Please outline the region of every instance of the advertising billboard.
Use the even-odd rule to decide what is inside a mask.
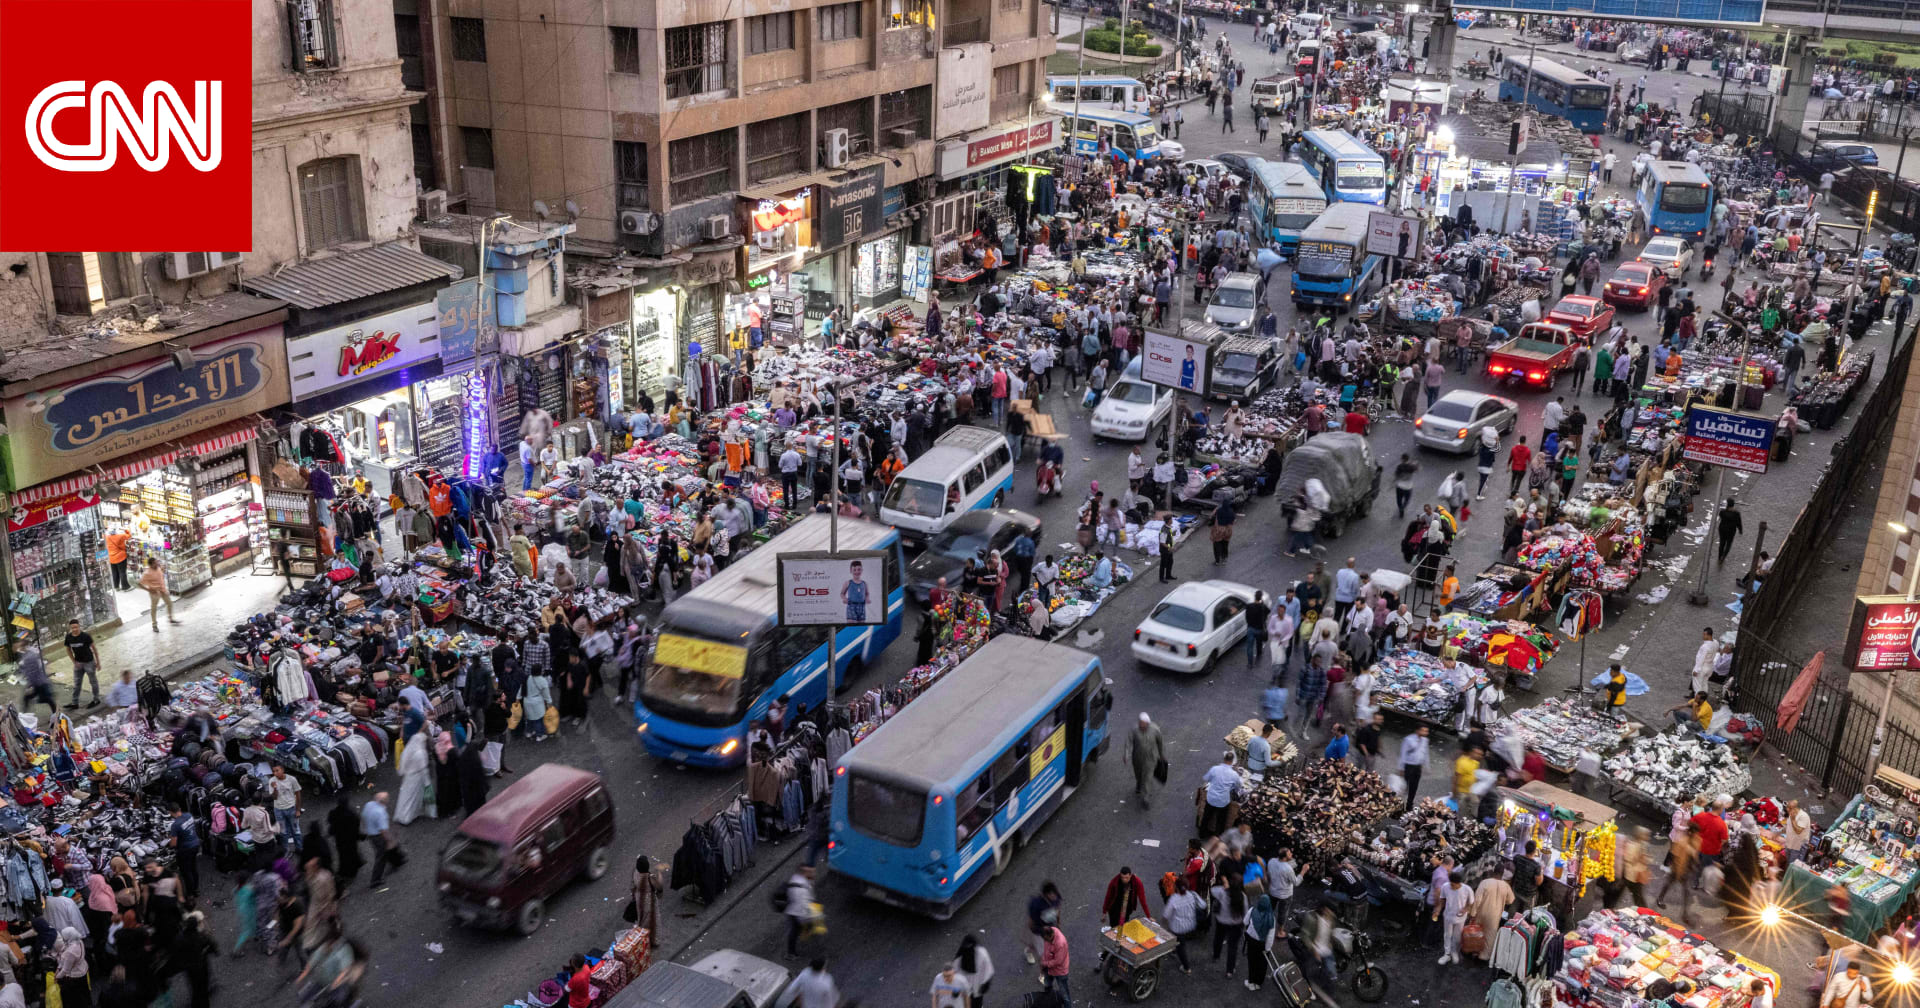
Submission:
[[[990,81],[993,68],[992,45],[985,43],[971,43],[944,47],[939,53],[936,76],[940,84],[935,99],[936,104],[934,122],[935,138],[943,138],[984,128],[990,123],[991,101]]]
[[[1474,0],[1475,9],[1522,14],[1539,14],[1687,25],[1758,25],[1765,16],[1765,0],[1617,0]]]
[[[1733,411],[1694,405],[1689,409],[1686,420],[1684,456],[1688,460],[1702,462],[1751,473],[1765,473],[1768,468],[1775,423],[1771,418],[1737,413]]]
[[[802,551],[783,553],[778,557],[779,621],[782,626],[829,626],[879,624],[887,622],[887,604],[884,575],[890,554],[886,551]]]
[[[1144,334],[1142,352],[1140,358],[1142,381],[1202,396],[1206,394],[1213,340],[1206,338],[1204,329],[1190,326],[1178,334],[1149,331]]]
[[[1857,631],[1854,641],[1853,668],[1865,671],[1906,670],[1920,669],[1920,655],[1916,655],[1916,629],[1920,627],[1920,602],[1909,602],[1899,597],[1872,596],[1859,599],[1864,613],[1856,612]]]
[[[1370,212],[1368,216],[1368,231],[1365,250],[1370,254],[1402,259],[1418,255],[1420,241],[1420,229],[1417,221],[1387,212]]]

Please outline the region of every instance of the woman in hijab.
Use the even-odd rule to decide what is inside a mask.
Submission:
[[[567,653],[560,681],[559,712],[562,718],[572,719],[576,725],[583,723],[588,713],[587,695],[590,670],[579,651],[571,650]],[[554,649],[557,657],[559,649]]]
[[[660,934],[658,928],[658,901],[663,887],[661,878],[646,854],[636,857],[631,885],[632,899],[635,910],[634,925],[646,929],[649,950],[659,946]]]
[[[615,534],[607,537],[603,551],[603,568],[608,581],[607,588],[614,593],[621,595],[631,595],[630,586],[623,561],[621,542],[625,539],[625,535]]]
[[[19,983],[9,983],[0,988],[0,1008],[26,1008],[24,991]]]
[[[171,959],[172,965],[187,976],[190,992],[190,1008],[208,1008],[210,1001],[210,960],[216,949],[213,939],[202,929],[203,915],[197,911],[186,915],[183,931],[173,946]]]
[[[88,966],[86,945],[76,928],[63,928],[54,947],[56,963],[54,972],[63,1005],[81,1008],[92,1003],[88,974]]]
[[[436,816],[451,816],[460,805],[460,785],[457,761],[459,742],[454,732],[443,723],[440,730],[433,738],[433,762],[434,812]]]
[[[1278,929],[1277,917],[1271,896],[1262,892],[1248,915],[1244,927],[1247,968],[1247,979],[1244,983],[1248,990],[1259,991],[1264,984],[1267,970],[1267,958]]]
[[[332,838],[336,854],[335,874],[339,887],[343,889],[356,877],[365,862],[360,850],[359,824],[360,818],[358,811],[353,807],[350,793],[342,792],[336,805],[328,814],[328,828]]]
[[[394,821],[401,825],[409,824],[422,815],[432,813],[426,807],[426,794],[429,777],[431,740],[425,730],[417,732],[406,740],[399,761],[401,785],[394,813]],[[335,827],[336,840],[340,839],[337,823]]]
[[[467,815],[477,812],[486,802],[489,790],[488,776],[482,755],[486,743],[484,738],[476,736],[460,749],[457,759],[460,803]]]
[[[103,874],[95,872],[88,875],[85,900],[81,912],[88,925],[88,931],[96,954],[104,954],[106,947],[106,934],[110,927],[116,908],[115,893]]]

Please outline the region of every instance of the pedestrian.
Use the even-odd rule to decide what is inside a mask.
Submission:
[[[1069,977],[1070,969],[1070,959],[1067,939],[1059,927],[1055,925],[1048,925],[1043,935],[1043,950],[1040,963],[1044,979],[1045,988],[1056,994],[1060,1000],[1062,1008],[1072,1008]]]
[[[1484,962],[1490,960],[1494,944],[1493,936],[1498,933],[1506,907],[1513,902],[1513,891],[1508,882],[1496,872],[1484,877],[1475,888],[1469,914],[1471,919],[1477,923],[1486,939],[1475,955]]]
[[[1400,744],[1398,759],[1400,776],[1404,782],[1405,798],[1405,810],[1411,810],[1415,802],[1420,781],[1429,758],[1428,726],[1423,723],[1416,725],[1413,732],[1403,737]]]
[[[149,556],[139,579],[139,585],[147,592],[150,602],[149,614],[153,632],[159,632],[158,613],[162,604],[166,608],[168,623],[177,625],[180,621],[174,618],[171,596],[165,572],[161,567],[157,557]]]
[[[814,957],[807,967],[798,973],[775,1003],[776,1008],[788,1008],[793,1005],[799,1008],[837,1008],[841,1003],[840,994],[833,979],[826,971],[826,960],[822,957]]]
[[[376,892],[384,892],[388,888],[383,882],[386,871],[391,867],[396,870],[404,864],[404,856],[392,832],[388,804],[391,799],[389,792],[379,791],[361,807],[360,814],[360,834],[368,843],[372,851],[372,873],[369,887]]]
[[[970,984],[960,975],[956,962],[945,963],[933,979],[930,989],[932,1008],[971,1008],[972,998]]]
[[[1209,535],[1213,548],[1213,563],[1218,564],[1225,563],[1228,558],[1234,523],[1237,519],[1237,513],[1230,498],[1222,498],[1216,506],[1213,513]]]
[[[815,896],[813,887],[814,867],[802,864],[785,882],[784,903],[780,909],[786,921],[786,958],[793,959],[798,955],[798,943],[804,932],[809,931],[815,919]]]
[[[1510,909],[1516,912],[1524,912],[1534,906],[1539,892],[1539,888],[1545,878],[1543,868],[1537,859],[1538,843],[1529,839],[1524,846],[1522,855],[1513,859],[1513,870],[1510,884],[1516,897]]]
[[[1236,756],[1232,750],[1222,752],[1221,761],[1208,769],[1202,779],[1204,794],[1203,809],[1199,824],[1201,838],[1211,838],[1219,835],[1228,825],[1230,808],[1242,792],[1242,784],[1235,768]]]
[[[288,775],[284,766],[276,763],[266,781],[267,791],[271,798],[275,824],[282,837],[297,851],[301,845],[301,828],[299,824],[299,816],[302,810],[301,786],[298,780]]]
[[[102,702],[97,677],[97,659],[93,637],[83,630],[79,619],[73,619],[68,622],[63,644],[67,648],[73,669],[73,685],[70,701],[65,708],[69,710],[78,709],[83,678],[91,687],[92,699],[89,706],[97,706]]]
[[[989,992],[995,973],[991,957],[973,933],[967,933],[962,939],[952,964],[955,970],[965,982],[970,1000],[966,1003],[971,1008],[983,1008],[986,996]]]
[[[29,710],[35,701],[46,703],[49,710],[49,725],[59,715],[59,708],[54,694],[52,682],[47,672],[40,646],[37,641],[30,640],[22,651],[18,664],[19,671],[26,687],[20,704],[23,710]]]
[[[1532,451],[1527,445],[1527,437],[1521,434],[1510,450],[1509,455],[1510,480],[1509,497],[1517,496],[1522,482],[1526,478]]]
[[[1183,973],[1191,974],[1190,962],[1185,949],[1186,942],[1197,937],[1205,909],[1205,901],[1189,887],[1188,881],[1183,875],[1174,879],[1174,892],[1165,900],[1162,922],[1176,939],[1175,955]]]
[[[335,848],[335,876],[343,886],[352,883],[365,863],[360,847],[360,814],[352,805],[351,795],[343,791],[339,796],[336,806],[327,815],[327,827]]]
[[[1160,729],[1152,721],[1148,713],[1140,712],[1135,729],[1129,739],[1129,758],[1136,785],[1136,799],[1143,810],[1149,808],[1153,793],[1167,777],[1167,764],[1164,739]]]
[[[1158,535],[1159,561],[1159,582],[1164,583],[1177,579],[1172,571],[1174,543],[1174,524],[1169,513],[1163,512],[1160,517],[1160,529]]]
[[[1249,991],[1261,991],[1266,978],[1267,962],[1280,924],[1272,897],[1263,892],[1256,900],[1243,928],[1247,960],[1247,977],[1244,984]]]
[[[1736,505],[1735,498],[1728,498],[1718,515],[1718,563],[1723,566],[1731,550],[1734,539],[1743,532],[1742,516]]]
[[[1137,916],[1150,917],[1145,887],[1142,879],[1131,871],[1130,867],[1122,866],[1116,875],[1108,881],[1102,904],[1102,915],[1108,927],[1116,928]]]
[[[216,943],[203,929],[204,915],[196,910],[185,915],[183,929],[170,950],[169,962],[171,967],[185,974],[188,980],[190,1008],[208,1008],[210,1001],[210,961],[217,951]],[[62,987],[63,1007],[66,1003],[64,997],[66,988]],[[86,1002],[75,1002],[76,1007]]]
[[[1247,894],[1239,879],[1223,869],[1216,875],[1210,891],[1210,902],[1214,931],[1211,947],[1211,960],[1218,963],[1224,946],[1227,956],[1226,975],[1230,977],[1234,974],[1241,943],[1239,936],[1247,916]]]
[[[1267,624],[1272,608],[1261,590],[1256,590],[1252,600],[1241,615],[1246,626],[1246,649],[1247,667],[1253,668],[1267,640]]]
[[[167,846],[173,849],[175,856],[175,867],[180,879],[181,897],[191,904],[198,890],[198,858],[202,846],[195,820],[177,802],[169,806],[173,816],[169,829]]]
[[[1045,881],[1038,894],[1030,898],[1027,908],[1027,946],[1025,950],[1025,958],[1029,964],[1039,964],[1044,953],[1048,931],[1058,922],[1063,900],[1061,893],[1053,882]]]
[[[1256,115],[1255,123],[1259,142],[1263,144],[1267,141],[1270,125],[1270,118],[1265,110],[1261,110]]]
[[[63,1007],[82,1008],[93,1003],[88,978],[87,944],[79,931],[71,927],[62,929],[53,947],[55,963],[54,974]]]
[[[1437,962],[1441,965],[1460,963],[1461,937],[1473,905],[1473,892],[1465,885],[1460,873],[1456,870],[1449,873],[1447,884],[1434,900],[1433,919],[1441,923],[1444,952]]]

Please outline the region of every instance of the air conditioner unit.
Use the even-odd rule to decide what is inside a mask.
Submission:
[[[845,166],[850,156],[850,135],[848,130],[844,128],[827,129],[824,134],[825,150],[824,158],[826,167],[837,168]]]
[[[212,272],[221,268],[242,262],[243,252],[176,252],[167,254],[165,262],[165,272],[169,279],[180,280]]]
[[[907,148],[915,144],[919,138],[916,130],[903,128],[889,130],[888,137],[890,147],[897,148]]]
[[[716,240],[728,237],[731,233],[731,218],[725,214],[708,216],[701,220],[699,232],[702,240]]]
[[[449,198],[445,190],[435,189],[421,192],[418,196],[417,215],[422,218],[436,218],[447,214]]]
[[[645,236],[655,232],[659,224],[659,215],[646,210],[620,210],[619,215],[619,229],[621,234]]]

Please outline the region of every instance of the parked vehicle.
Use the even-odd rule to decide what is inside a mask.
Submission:
[[[1282,349],[1278,341],[1260,336],[1234,336],[1223,342],[1215,353],[1208,385],[1210,398],[1249,401],[1274,384],[1280,371]]]
[[[1578,340],[1566,325],[1542,322],[1525,325],[1518,336],[1488,350],[1487,373],[1502,380],[1521,381],[1531,385],[1551,387],[1560,373],[1571,366]]]
[[[1133,631],[1131,651],[1142,664],[1184,673],[1204,672],[1221,655],[1243,640],[1247,630],[1242,613],[1252,600],[1255,588],[1218,579],[1181,584],[1172,590]]]
[[[437,879],[442,909],[462,923],[487,927],[510,927],[524,936],[537,931],[546,918],[548,901],[578,876],[595,881],[608,872],[615,829],[611,799],[598,774],[556,763],[539,764],[464,819],[441,853]]]
[[[1283,501],[1291,501],[1300,494],[1309,479],[1317,480],[1327,493],[1328,501],[1317,528],[1319,535],[1338,538],[1350,521],[1368,515],[1377,495],[1381,479],[1381,469],[1365,436],[1341,431],[1332,431],[1315,436],[1288,452],[1285,466],[1276,484],[1276,496]]]
[[[1609,304],[1621,307],[1630,306],[1645,309],[1658,302],[1658,291],[1667,284],[1668,277],[1664,271],[1651,263],[1634,260],[1619,265],[1603,287],[1602,298]]]
[[[1517,423],[1518,404],[1511,399],[1468,390],[1453,390],[1440,397],[1414,424],[1414,440],[1420,445],[1445,452],[1464,453],[1475,451],[1483,428],[1492,427],[1502,434],[1510,432]]]
[[[968,558],[983,557],[995,549],[1004,552],[1023,531],[1038,542],[1042,527],[1041,519],[1019,510],[1001,508],[968,511],[928,541],[926,549],[908,565],[908,594],[924,604],[930,591],[942,577],[947,578],[950,588],[958,589],[965,562]]]
[[[1824,141],[1811,145],[1804,156],[1810,167],[1818,171],[1832,170],[1836,172],[1848,168],[1860,166],[1877,166],[1879,162],[1876,149],[1865,143],[1834,141]]]

